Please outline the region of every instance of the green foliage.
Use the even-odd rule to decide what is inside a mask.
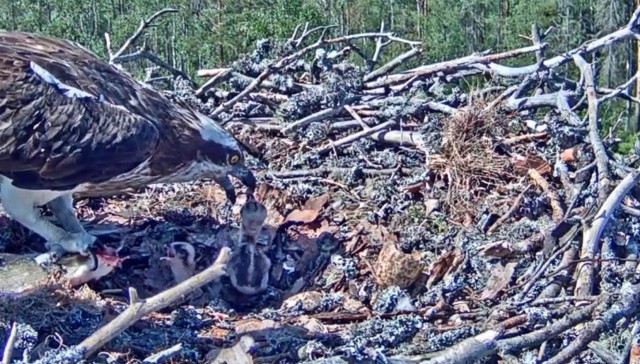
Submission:
[[[182,66],[190,75],[199,68],[227,64],[253,46],[256,40],[266,37],[289,37],[296,25],[309,22],[311,26],[336,24],[338,33],[368,31],[377,31],[384,20],[386,30],[391,30],[405,37],[423,41],[426,49],[423,61],[438,61],[488,49],[500,51],[530,45],[530,41],[522,37],[530,35],[532,23],[537,23],[543,30],[553,25],[558,28],[545,40],[551,44],[550,53],[564,50],[592,37],[595,32],[593,26],[597,12],[599,22],[609,30],[621,25],[628,10],[619,0],[604,1],[616,12],[595,6],[588,0],[542,0],[538,1],[514,0],[462,0],[458,1],[436,0],[241,0],[230,2],[223,0],[126,0],[99,1],[95,0],[0,0],[4,12],[0,13],[0,28],[42,32],[81,42],[100,55],[105,55],[104,33],[109,31],[114,48],[120,46],[138,26],[139,22],[164,7],[174,7],[180,11],[176,14],[161,17],[146,35],[148,45],[160,56],[171,64]],[[523,58],[517,61],[524,64],[532,60]],[[383,57],[391,57],[391,52],[385,52]],[[366,49],[372,51],[372,44],[367,44]]]

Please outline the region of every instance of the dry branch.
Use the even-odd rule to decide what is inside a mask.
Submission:
[[[14,347],[17,337],[17,333],[18,331],[17,326],[17,322],[13,322],[11,328],[10,333],[5,345],[2,358],[2,364],[10,364],[12,361]]]
[[[223,246],[216,260],[212,265],[201,272],[175,286],[147,299],[143,300],[139,299],[137,292],[133,287],[129,289],[130,306],[121,314],[75,347],[82,353],[86,359],[119,334],[139,320],[150,313],[155,312],[171,305],[183,299],[197,289],[221,277],[225,274],[225,268],[230,256],[230,249]]]
[[[166,349],[152,355],[144,359],[143,364],[154,364],[163,362],[172,357],[177,355],[183,350],[182,343],[177,344],[172,346]]]
[[[634,285],[626,284],[622,287],[620,300],[614,304],[607,307],[607,309],[591,322],[581,329],[579,335],[568,346],[564,348],[556,355],[547,362],[551,364],[555,364],[566,363],[584,350],[591,341],[595,339],[606,329],[612,328],[623,318],[630,318],[638,313],[639,308],[640,290],[640,285]]]
[[[538,50],[547,46],[547,43],[543,44],[521,48],[514,50],[493,54],[488,54],[488,52],[484,52],[457,59],[456,60],[437,63],[432,65],[423,66],[406,71],[400,74],[386,76],[374,81],[366,83],[365,87],[371,89],[390,85],[409,80],[414,77],[418,76],[425,77],[441,72],[451,71],[459,68],[472,65],[478,63],[486,63],[513,57],[538,51]]]
[[[119,58],[123,55],[126,50],[130,48],[132,44],[134,44],[147,28],[159,17],[165,14],[172,13],[177,13],[178,11],[172,8],[165,8],[155,13],[145,20],[141,20],[139,27],[136,30],[123,44],[119,50],[112,54],[111,45],[108,33],[105,33],[105,37],[107,44],[107,48],[109,56],[109,62],[113,64],[117,62]]]
[[[153,23],[159,17],[166,14],[177,13],[178,10],[171,8],[164,8],[150,16],[148,19],[142,19],[137,29],[123,44],[115,53],[112,50],[112,45],[109,33],[104,32],[105,44],[109,58],[108,62],[115,65],[134,61],[139,59],[144,58],[162,68],[167,70],[176,77],[181,77],[189,82],[193,83],[186,73],[173,67],[161,59],[147,48],[146,41],[135,51],[124,55],[124,52],[131,48],[142,35]]]
[[[570,329],[576,325],[591,319],[600,302],[595,302],[576,310],[550,325],[538,330],[522,335],[498,341],[497,347],[497,351],[508,353],[539,345],[546,341],[551,339]]]
[[[351,143],[357,140],[371,135],[375,133],[380,132],[397,124],[397,121],[389,121],[376,126],[375,126],[351,135],[334,142],[333,142],[326,146],[317,149],[314,151],[320,155],[328,153],[336,148],[346,144]]]
[[[616,187],[611,193],[602,205],[594,218],[590,228],[583,237],[582,244],[582,250],[580,258],[584,260],[596,258],[600,250],[600,238],[607,224],[620,204],[622,200],[637,183],[640,178],[640,168],[628,174]],[[582,262],[577,266],[578,277],[575,290],[577,296],[591,296],[595,287],[595,268],[593,262]]]
[[[375,70],[366,75],[363,79],[364,82],[369,82],[390,72],[410,59],[416,56],[421,54],[423,50],[420,48],[412,48],[412,49],[402,54],[390,61],[386,64]]]
[[[342,43],[358,39],[369,38],[385,38],[397,42],[408,44],[413,46],[421,44],[419,42],[411,41],[397,37],[392,33],[364,33],[351,35],[347,35],[330,39],[325,39],[326,30],[330,27],[324,27],[321,34],[316,42],[293,53],[267,66],[265,70],[248,86],[232,99],[223,103],[214,110],[210,115],[213,118],[215,118],[241,100],[249,93],[257,87],[271,75],[288,65],[293,61],[298,59],[324,45]],[[303,34],[305,37],[307,34]]]
[[[536,169],[530,169],[528,172],[529,175],[536,184],[543,189],[543,190],[548,197],[552,208],[552,218],[555,223],[559,223],[563,220],[564,214],[564,210],[561,203],[560,199],[556,192],[552,190],[547,182],[540,174]]]
[[[344,110],[344,107],[337,107],[330,109],[325,109],[294,122],[293,122],[282,128],[281,133],[285,134],[289,131],[312,123],[318,121],[335,116]]]
[[[599,204],[603,203],[611,191],[610,184],[610,175],[608,167],[608,157],[601,139],[599,135],[598,121],[599,113],[599,105],[595,89],[595,80],[593,72],[590,65],[579,55],[574,55],[573,57],[576,64],[580,69],[585,82],[586,90],[586,95],[588,99],[589,133],[590,141],[595,153],[599,184],[598,188]]]
[[[482,358],[494,351],[497,344],[497,341],[501,335],[500,331],[490,330],[471,338],[464,340],[448,349],[436,357],[426,361],[422,361],[421,364],[435,364],[458,363],[471,362]]]

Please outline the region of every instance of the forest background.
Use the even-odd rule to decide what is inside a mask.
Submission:
[[[531,45],[531,27],[535,22],[544,33],[551,28],[544,40],[549,46],[545,54],[552,57],[622,26],[629,20],[634,9],[640,4],[640,0],[455,0],[172,0],[1,0],[0,28],[44,33],[77,41],[107,59],[104,33],[108,32],[115,50],[131,35],[143,20],[164,7],[172,7],[179,12],[159,17],[145,34],[148,47],[164,61],[199,81],[195,76],[198,69],[226,66],[253,48],[257,40],[269,37],[283,39],[290,37],[296,25],[308,22],[312,26],[334,24],[334,35],[379,30],[382,22],[386,31],[392,31],[405,38],[421,41],[424,50],[421,56],[407,63],[405,67],[438,62],[490,49],[495,52]],[[626,82],[639,68],[640,43],[636,40],[608,47],[587,60],[595,65],[599,86],[614,87]],[[617,149],[622,153],[632,148],[640,118],[640,106],[621,100],[603,104],[601,132],[606,135],[615,124],[615,134],[624,140]],[[147,61],[139,60],[126,65],[127,69],[139,78],[151,64]],[[479,76],[460,85],[465,88],[482,87],[487,80]],[[535,64],[535,55],[529,55],[510,61],[510,65]],[[570,61],[561,71],[575,76],[580,74]],[[629,84],[629,94],[639,96],[640,85]],[[387,51],[382,54],[382,63],[387,61],[399,52]],[[373,42],[362,42],[361,47],[372,53]]]

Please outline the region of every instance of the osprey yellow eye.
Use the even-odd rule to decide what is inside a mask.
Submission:
[[[241,159],[240,158],[237,154],[231,154],[229,158],[229,164],[233,165],[234,164],[239,163],[237,162]]]

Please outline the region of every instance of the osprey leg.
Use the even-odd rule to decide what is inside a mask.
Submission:
[[[20,223],[27,228],[36,233],[46,240],[50,244],[57,244],[63,249],[68,252],[86,252],[88,247],[92,245],[96,238],[85,232],[70,232],[63,229],[48,221],[42,217],[36,206],[47,203],[44,192],[19,189],[12,185],[10,181],[4,181],[0,192],[3,206],[8,215]]]
[[[73,200],[72,195],[68,194],[56,198],[49,202],[47,205],[63,228],[69,232],[76,233],[86,233],[86,231],[76,215],[73,206]]]

